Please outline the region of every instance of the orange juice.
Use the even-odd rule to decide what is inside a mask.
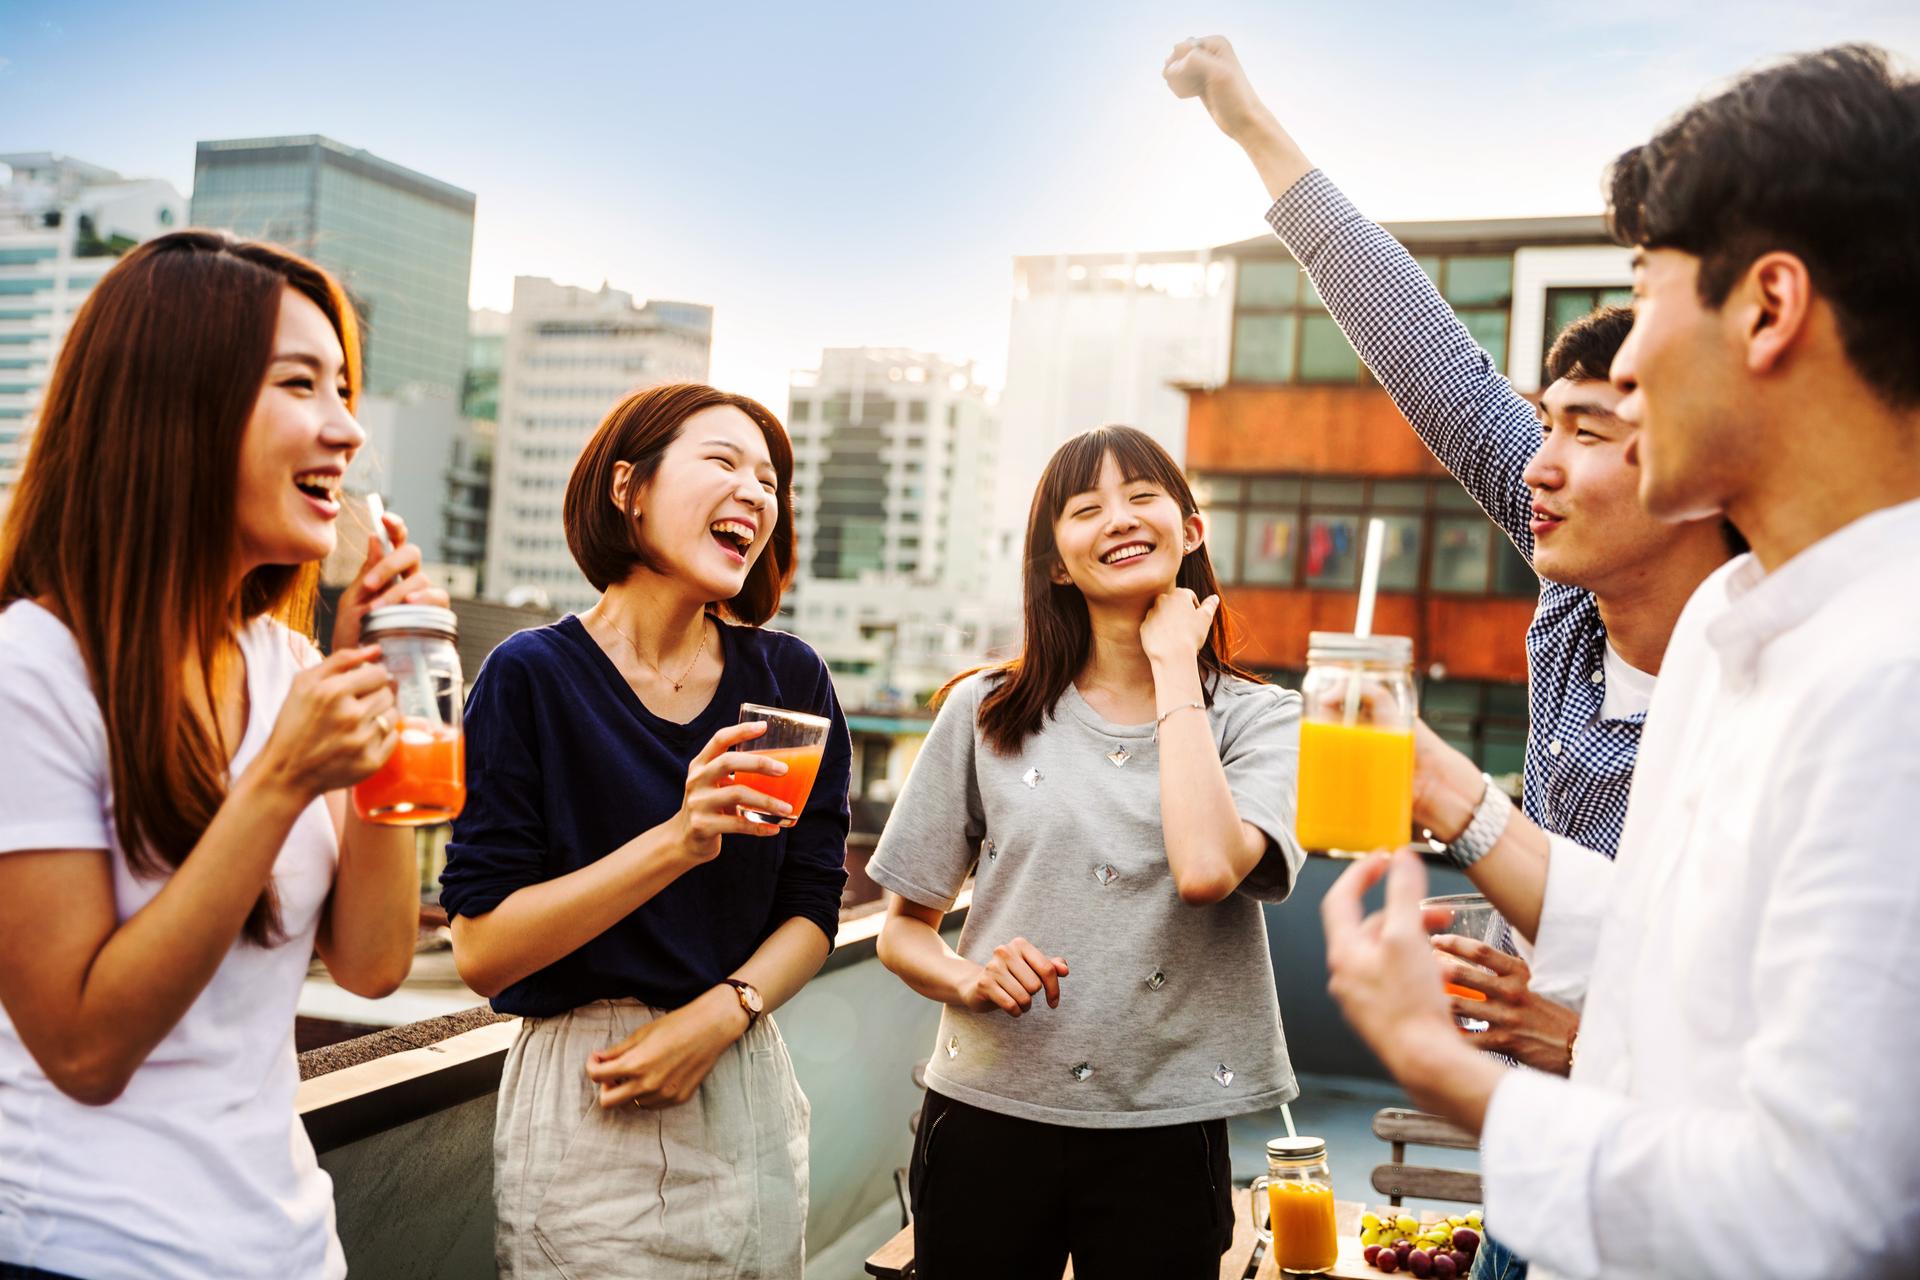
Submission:
[[[1404,845],[1411,837],[1411,802],[1414,752],[1412,731],[1306,720],[1301,727],[1296,830],[1302,845],[1309,849],[1357,854]]]
[[[779,825],[792,826],[808,799],[822,760],[824,744],[816,743],[808,746],[772,748],[752,752],[785,762],[789,771],[779,776],[757,773],[739,773],[734,775],[735,780],[763,793],[784,801],[792,806],[792,813],[782,818],[772,813],[756,814],[743,809],[743,816],[775,820]]]
[[[377,771],[352,789],[354,808],[362,819],[378,824],[406,826],[432,825],[449,820],[462,811],[465,795],[463,735],[461,729],[410,715],[399,722],[400,739],[393,753]]]
[[[1321,1272],[1330,1269],[1337,1261],[1339,1249],[1334,1200],[1331,1188],[1320,1183],[1278,1179],[1268,1184],[1274,1264],[1280,1270],[1290,1272]]]

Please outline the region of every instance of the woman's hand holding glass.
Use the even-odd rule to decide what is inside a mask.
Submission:
[[[730,749],[764,734],[766,722],[754,721],[728,726],[717,731],[689,766],[682,807],[671,821],[675,845],[694,863],[704,863],[718,856],[723,836],[733,834],[765,837],[780,834],[783,828],[752,822],[738,815],[742,806],[790,815],[791,805],[733,779],[736,774],[749,773],[779,776],[788,771],[785,763],[765,755]]]
[[[399,740],[393,714],[395,699],[388,670],[378,662],[378,645],[341,649],[295,676],[267,743],[255,767],[265,779],[283,785],[303,799],[352,786],[373,773],[388,758]]]
[[[383,546],[378,531],[369,532],[367,554],[352,583],[343,592],[337,606],[332,648],[335,652],[358,645],[362,621],[370,610],[400,603],[449,607],[450,599],[446,591],[436,585],[422,570],[422,554],[418,546],[408,542],[405,521],[388,511],[382,517],[390,547]]]

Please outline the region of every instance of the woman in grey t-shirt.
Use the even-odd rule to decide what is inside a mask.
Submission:
[[[1025,540],[1025,651],[1015,660],[954,681],[868,868],[889,894],[880,958],[917,991],[945,1004],[911,1171],[918,1273],[927,1280],[983,1275],[1056,1279],[1070,1254],[1081,1278],[1214,1276],[1233,1227],[1225,1117],[1275,1106],[1297,1095],[1281,1030],[1260,902],[1283,900],[1305,855],[1292,834],[1300,698],[1234,668],[1196,502],[1176,463],[1148,435],[1127,427],[1101,427],[1066,442],[1046,467]],[[956,954],[937,931],[970,871],[977,872],[972,906]],[[993,1211],[1011,1197],[1019,1214]]]

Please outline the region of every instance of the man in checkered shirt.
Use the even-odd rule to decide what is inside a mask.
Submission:
[[[1304,267],[1349,341],[1425,443],[1525,556],[1542,580],[1539,607],[1526,635],[1530,713],[1523,782],[1523,810],[1541,827],[1611,856],[1619,841],[1645,711],[1666,645],[1683,606],[1700,582],[1744,546],[1719,517],[1676,525],[1651,518],[1637,500],[1638,467],[1625,456],[1630,430],[1613,412],[1622,397],[1608,382],[1608,366],[1632,323],[1627,310],[1607,307],[1571,325],[1548,357],[1550,381],[1537,410],[1501,376],[1416,260],[1382,228],[1363,217],[1327,176],[1311,163],[1253,91],[1227,40],[1210,37],[1177,45],[1164,72],[1177,95],[1200,97],[1221,129],[1246,150],[1275,200],[1267,221]],[[1530,974],[1525,963],[1478,944],[1446,947],[1495,971],[1486,1004],[1455,1004],[1492,1024],[1480,1043],[1540,1069],[1565,1074],[1577,1015],[1541,994],[1578,988],[1573,975]]]
[[[1612,358],[1631,326],[1631,311],[1606,307],[1567,328],[1548,355],[1549,382],[1537,410],[1501,376],[1416,260],[1382,228],[1367,219],[1306,156],[1254,93],[1227,40],[1212,37],[1175,46],[1164,72],[1176,95],[1201,98],[1220,129],[1245,149],[1275,200],[1266,219],[1310,275],[1322,299],[1362,359],[1430,449],[1526,557],[1542,581],[1539,607],[1525,637],[1529,671],[1529,725],[1523,779],[1523,809],[1541,827],[1611,856],[1619,843],[1644,716],[1667,642],[1686,601],[1701,581],[1743,547],[1737,532],[1717,517],[1678,525],[1655,520],[1638,503],[1638,467],[1625,456],[1630,430],[1613,412],[1623,395],[1607,381]],[[1436,944],[1479,969],[1459,968],[1450,979],[1486,991],[1486,1002],[1453,1001],[1457,1013],[1489,1022],[1478,1043],[1540,1070],[1566,1075],[1579,1014],[1550,997],[1583,989],[1584,975],[1531,973],[1525,960],[1464,938]],[[1526,1265],[1490,1239],[1474,1275],[1518,1280]]]

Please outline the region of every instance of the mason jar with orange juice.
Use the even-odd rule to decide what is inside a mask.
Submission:
[[[1308,669],[1301,688],[1305,704],[1301,729],[1295,832],[1305,849],[1338,857],[1359,857],[1381,848],[1396,848],[1412,839],[1413,724],[1418,713],[1412,673],[1412,643],[1408,637],[1312,632],[1309,639]]]
[[[1260,1239],[1269,1242],[1274,1266],[1284,1273],[1315,1274],[1329,1271],[1338,1261],[1339,1243],[1333,1189],[1324,1138],[1300,1136],[1275,1138],[1267,1143],[1268,1173],[1255,1179],[1251,1187],[1254,1223],[1259,1224],[1264,1207],[1269,1225],[1255,1228]]]
[[[380,661],[393,677],[399,742],[386,763],[351,790],[355,810],[363,820],[384,825],[421,826],[447,822],[460,813],[465,799],[464,748],[461,724],[463,689],[461,666],[455,646],[458,625],[451,609],[419,605],[392,605],[368,611],[361,628],[362,642],[381,645]]]

